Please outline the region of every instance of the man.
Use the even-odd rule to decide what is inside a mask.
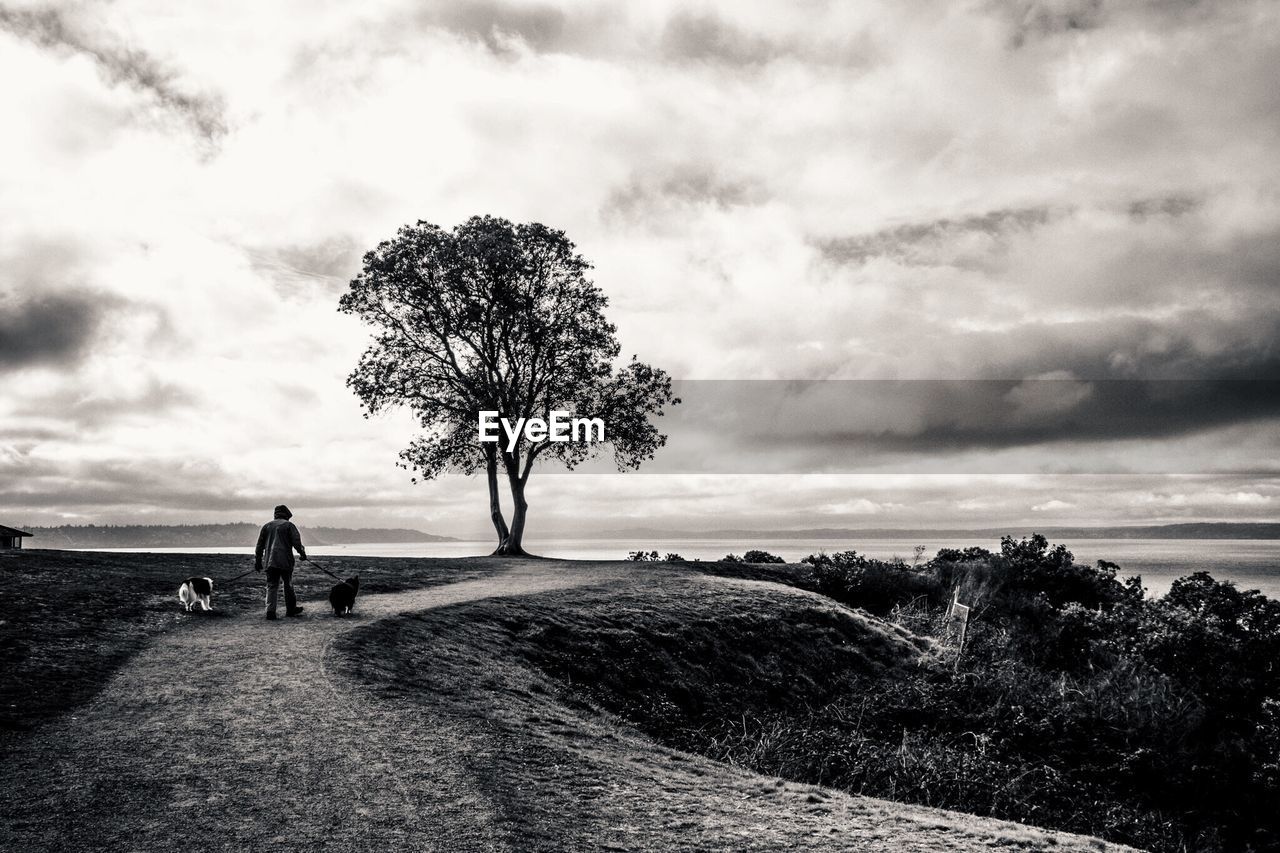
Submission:
[[[298,528],[290,521],[292,514],[286,505],[278,505],[274,511],[274,519],[262,527],[255,550],[255,571],[263,571],[265,552],[268,589],[266,603],[266,618],[274,621],[277,617],[277,598],[279,585],[283,580],[287,617],[297,617],[305,608],[297,605],[292,578],[295,563],[293,553],[295,548],[303,560],[307,559]]]

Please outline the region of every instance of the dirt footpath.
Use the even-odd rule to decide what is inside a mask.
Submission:
[[[303,617],[269,622],[259,614],[164,635],[128,664],[94,700],[78,712],[32,734],[4,766],[1,844],[8,850],[305,850],[323,842],[327,851],[501,849],[485,799],[469,786],[464,735],[430,726],[407,732],[401,715],[385,714],[332,681],[324,666],[326,647],[337,634],[383,616],[493,596],[530,594],[593,580],[588,576],[518,565],[502,576],[412,592],[359,598],[359,619],[335,620],[323,601],[307,601]]]

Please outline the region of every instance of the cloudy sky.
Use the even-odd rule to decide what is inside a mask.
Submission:
[[[637,3],[226,2],[209,5],[123,1],[0,5],[0,524],[255,521],[286,500],[304,523],[411,527],[460,536],[488,531],[483,482],[457,477],[414,486],[394,462],[414,427],[405,415],[365,420],[344,382],[369,334],[335,305],[366,249],[418,218],[449,227],[479,212],[562,227],[593,263],[624,347],[682,380],[668,448],[646,473],[534,474],[530,534],[619,526],[969,526],[1275,519],[1280,497],[1280,3],[1133,0]]]

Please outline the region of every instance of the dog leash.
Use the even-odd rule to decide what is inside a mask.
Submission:
[[[326,574],[340,582],[345,582],[345,580],[336,574],[330,571],[321,565],[309,559],[304,560],[311,565],[319,569]]]
[[[234,577],[225,579],[215,579],[218,584],[227,584],[238,580],[259,570],[255,567]],[[303,561],[314,566],[335,579],[339,581],[345,580],[317,563],[309,559]]]
[[[245,577],[258,571],[256,567],[248,570],[234,577],[223,579],[214,579],[217,584],[224,585],[237,581]],[[317,563],[306,558],[305,562],[309,563],[340,582],[345,580]]]
[[[233,582],[245,577],[246,576],[253,573],[258,570],[255,567],[245,572],[232,578],[216,580],[220,584],[225,584]]]

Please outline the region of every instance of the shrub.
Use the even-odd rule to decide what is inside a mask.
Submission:
[[[684,558],[680,555],[676,553],[668,553],[664,556],[660,558],[658,550],[650,551],[637,550],[628,553],[627,560],[637,562],[685,562]]]
[[[762,550],[749,550],[742,556],[742,562],[756,564],[785,564],[785,560],[770,553]]]
[[[1162,599],[1145,599],[1139,577],[1121,580],[1115,563],[1076,564],[1070,551],[1035,536],[1003,539],[1000,551],[945,549],[918,571],[900,561],[877,561],[851,551],[808,556],[803,562],[812,568],[811,587],[842,602],[888,615],[918,633],[941,634],[943,608],[954,594],[971,606],[969,638],[956,673],[948,666],[882,675],[865,674],[839,685],[830,704],[782,709],[723,708],[720,721],[680,735],[686,747],[768,773],[872,795],[961,810],[1094,835],[1155,851],[1280,851],[1280,761],[1280,603],[1200,573],[1180,579]]]
[[[1136,632],[1138,653],[1144,660],[1193,689],[1222,724],[1251,726],[1269,701],[1280,701],[1280,620],[1280,603],[1254,591],[1241,592],[1228,582],[1216,582],[1208,573],[1199,572],[1175,582],[1167,595],[1143,608],[1140,631]]]
[[[988,549],[977,547],[968,547],[962,550],[946,548],[939,550],[935,558],[936,562],[963,563],[983,561],[990,559],[993,555]]]
[[[1052,606],[1058,607],[1074,602],[1093,609],[1141,598],[1141,588],[1135,589],[1118,580],[1115,564],[1100,560],[1095,568],[1074,564],[1072,554],[1061,544],[1051,547],[1044,536],[1035,534],[1029,538],[1018,540],[1006,535],[1001,542],[1001,560],[1008,573],[1009,583],[1016,588],[1044,595]]]
[[[922,598],[937,606],[946,597],[937,576],[928,569],[914,569],[900,560],[888,562],[866,558],[855,551],[846,551],[828,555],[822,552],[805,558],[801,561],[812,566],[815,588],[820,592],[846,604],[862,608],[879,615],[886,615],[896,606],[905,605]]]

